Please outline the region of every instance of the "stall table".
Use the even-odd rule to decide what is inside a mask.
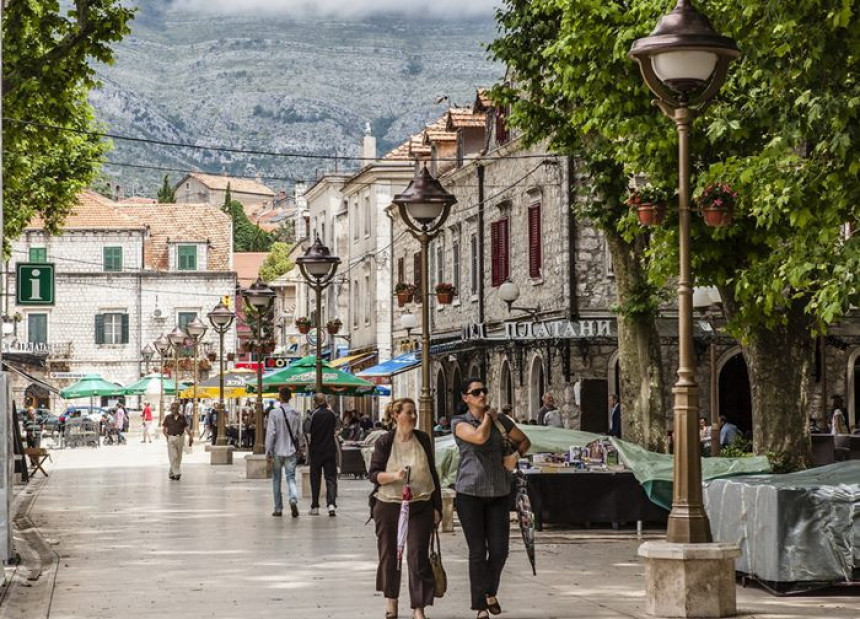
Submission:
[[[340,475],[350,475],[356,478],[361,478],[366,477],[367,473],[365,466],[364,460],[362,456],[360,447],[344,446],[341,450],[341,460]]]
[[[651,502],[631,472],[595,472],[564,468],[557,472],[547,473],[536,470],[525,471],[528,491],[535,518],[536,530],[542,530],[543,523],[574,524],[610,523],[614,525],[635,522],[639,525],[644,522],[666,524],[668,517],[668,511]]]

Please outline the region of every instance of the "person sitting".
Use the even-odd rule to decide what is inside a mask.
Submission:
[[[445,416],[441,416],[438,421],[436,425],[433,429],[434,436],[443,436],[447,435],[451,433],[450,424],[449,419]]]

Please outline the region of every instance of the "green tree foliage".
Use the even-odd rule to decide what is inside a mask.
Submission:
[[[232,199],[230,186],[228,185],[222,210],[230,215],[233,223],[234,252],[266,252],[270,250],[273,240],[272,235],[252,223],[248,218],[241,203]]]
[[[804,453],[811,350],[810,332],[827,328],[857,302],[860,259],[857,236],[845,235],[848,223],[856,228],[860,214],[860,164],[857,158],[860,100],[856,73],[860,34],[849,0],[806,0],[802,2],[755,0],[733,3],[710,0],[695,3],[720,32],[735,38],[744,55],[730,69],[729,79],[712,107],[694,125],[692,137],[694,189],[713,182],[727,182],[740,193],[736,224],[726,229],[708,229],[697,218],[693,226],[694,269],[699,283],[720,286],[732,330],[742,341],[753,387],[754,437],[756,452]],[[546,138],[558,151],[580,154],[591,180],[590,194],[599,197],[589,215],[626,240],[642,235],[632,227],[632,215],[620,207],[628,175],[643,173],[655,184],[669,189],[677,186],[677,140],[673,124],[648,104],[652,97],[627,53],[635,38],[646,36],[670,6],[659,0],[606,1],[506,0],[497,15],[502,36],[489,47],[494,56],[508,64],[516,78],[515,84],[496,88],[496,96],[512,105],[511,121],[532,141]],[[648,239],[650,285],[662,285],[677,269],[677,231],[671,222]]]
[[[157,199],[160,204],[175,203],[176,201],[175,191],[172,185],[169,181],[169,176],[165,174],[161,188],[157,191]]]
[[[34,215],[40,215],[49,231],[56,232],[71,209],[77,194],[95,178],[108,144],[97,137],[45,127],[51,125],[78,131],[92,131],[97,129],[87,94],[96,84],[93,66],[96,62],[109,63],[114,59],[111,45],[127,34],[135,11],[123,7],[119,0],[76,0],[68,11],[61,10],[58,0],[17,0],[3,3],[3,99],[4,239],[16,238]]]
[[[289,255],[291,248],[289,244],[282,242],[274,242],[268,255],[262,265],[260,269],[259,275],[264,281],[269,282],[274,280],[290,271],[294,265]]]

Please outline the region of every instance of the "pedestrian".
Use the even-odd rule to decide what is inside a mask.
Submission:
[[[436,425],[433,429],[434,436],[445,436],[450,434],[451,432],[450,422],[446,416],[441,416],[438,421]]]
[[[539,409],[537,417],[537,425],[543,426],[546,425],[545,419],[546,415],[549,411],[555,410],[555,405],[554,396],[550,393],[545,393],[542,398],[543,407]]]
[[[146,402],[143,409],[142,414],[143,437],[141,441],[142,443],[147,442],[151,443],[152,441],[151,431],[152,415],[150,404]]]
[[[469,378],[464,381],[460,392],[467,411],[451,420],[460,459],[455,484],[456,496],[455,505],[468,547],[471,608],[478,611],[477,619],[487,619],[489,613],[498,614],[502,611],[497,596],[502,571],[508,555],[510,524],[509,520],[511,481],[510,472],[514,470],[520,456],[525,454],[530,446],[530,441],[508,416],[496,414],[487,404],[488,390],[481,378]]]
[[[844,406],[842,398],[839,394],[832,396],[831,419],[830,425],[832,435],[843,434],[849,434],[849,428],[846,422],[844,411]]]
[[[124,435],[127,413],[122,402],[117,402],[114,419],[117,435],[118,444],[126,444],[126,439]]]
[[[609,396],[610,418],[610,426],[609,435],[621,439],[621,404],[618,395],[613,393]]]
[[[711,442],[712,440],[711,427],[708,421],[705,417],[700,417],[699,422],[699,438],[702,452],[702,456],[711,456]]]
[[[272,473],[274,500],[274,510],[271,516],[280,517],[283,511],[283,501],[281,487],[282,470],[284,470],[288,489],[291,515],[294,519],[299,516],[296,477],[297,459],[302,431],[300,413],[289,405],[292,395],[290,388],[282,387],[279,391],[279,406],[270,410],[265,440],[265,452],[268,462],[272,464]]]
[[[199,440],[208,440],[211,435],[211,417],[209,412],[204,409],[203,420],[203,428],[200,435]]]
[[[310,474],[312,501],[310,515],[314,516],[319,515],[319,500],[321,476],[325,472],[327,509],[330,517],[336,516],[337,479],[337,448],[335,435],[337,430],[338,420],[337,416],[328,406],[326,395],[317,393],[314,397],[315,410],[311,413],[308,433],[309,443]]]
[[[28,448],[40,448],[43,429],[43,421],[37,413],[32,403],[28,407],[26,416],[25,429],[25,437]],[[38,461],[37,456],[31,456],[31,465],[35,466]]]
[[[728,421],[727,417],[724,415],[720,415],[720,443],[721,447],[727,447],[733,444],[740,435],[740,432],[736,425]]]
[[[563,428],[564,426],[563,420],[561,416],[561,412],[558,408],[554,408],[547,411],[544,417],[544,425],[550,427]]]
[[[395,401],[391,410],[396,426],[376,441],[369,471],[369,477],[374,486],[372,515],[375,523],[379,561],[377,569],[376,590],[384,593],[386,600],[385,618],[390,619],[397,617],[402,572],[397,555],[398,532],[404,485],[407,479],[413,495],[409,503],[408,525],[406,543],[406,561],[409,572],[409,594],[414,619],[425,619],[424,608],[433,604],[435,593],[435,580],[429,557],[430,540],[434,528],[441,520],[442,503],[440,483],[436,469],[431,439],[426,433],[415,429],[417,417],[414,400],[404,398]]]
[[[189,448],[193,443],[193,436],[192,431],[187,419],[181,411],[179,402],[172,402],[170,414],[165,417],[162,428],[163,433],[167,440],[167,447],[170,464],[169,475],[169,479],[178,481],[181,477],[181,465],[183,453],[183,434],[187,434]]]

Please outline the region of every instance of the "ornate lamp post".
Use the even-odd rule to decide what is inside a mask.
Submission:
[[[644,82],[656,96],[655,104],[676,124],[679,140],[679,270],[678,289],[679,359],[678,380],[673,388],[675,441],[673,504],[669,518],[666,543],[645,543],[638,552],[646,559],[647,588],[646,609],[650,614],[665,615],[672,608],[690,609],[691,599],[700,616],[726,617],[736,611],[733,563],[740,550],[728,544],[709,544],[712,540],[709,522],[703,506],[701,468],[698,445],[698,389],[695,381],[693,327],[693,285],[690,242],[690,182],[689,141],[692,121],[704,111],[725,80],[729,64],[740,53],[734,41],[717,33],[706,18],[686,0],[679,0],[673,11],[662,18],[650,36],[635,41],[628,55],[639,63]],[[697,560],[714,561],[712,571],[698,570],[688,571],[685,564]]]
[[[199,348],[200,341],[208,329],[198,316],[197,316],[185,326],[185,333],[193,340],[193,374],[192,378],[193,384],[193,402],[192,425],[192,430],[195,437],[197,436],[199,429],[198,398],[197,394],[198,374],[199,370],[198,366]]]
[[[220,301],[213,310],[208,313],[208,318],[214,329],[219,336],[219,401],[217,419],[217,429],[216,446],[221,447],[227,447],[226,434],[226,409],[224,399],[224,375],[225,371],[224,356],[224,336],[233,324],[235,314],[225,305]]]
[[[171,354],[172,346],[170,340],[163,334],[153,342],[154,349],[158,352],[160,361],[160,386],[159,409],[159,431],[155,432],[156,438],[160,435],[160,428],[162,427],[164,419],[164,410],[163,406],[164,402],[164,367],[165,359]]]
[[[174,369],[173,374],[175,399],[178,400],[180,391],[179,376],[179,348],[185,346],[186,335],[184,331],[177,326],[166,336],[170,343],[173,351],[173,365]]]
[[[141,357],[144,361],[145,365],[145,374],[149,374],[149,365],[156,351],[151,344],[147,343],[141,351]]]
[[[275,295],[274,291],[259,278],[250,286],[240,292],[252,315],[247,322],[253,334],[253,345],[257,359],[257,397],[255,417],[255,439],[253,449],[253,454],[260,455],[264,453],[264,443],[262,383],[262,354],[273,346],[273,337],[274,323],[272,313]]]
[[[408,186],[404,192],[395,196],[393,202],[398,208],[399,214],[412,236],[418,240],[421,246],[422,328],[422,354],[421,363],[422,383],[421,394],[419,398],[419,418],[420,428],[433,438],[433,431],[432,397],[430,391],[430,358],[428,244],[438,234],[448,217],[451,208],[456,202],[456,198],[444,189],[439,181],[432,176],[425,166]]]
[[[341,261],[339,257],[331,255],[329,248],[322,244],[318,236],[312,246],[308,248],[304,255],[296,259],[299,269],[311,288],[316,292],[316,380],[315,391],[321,394],[323,387],[321,349],[321,328],[322,324],[321,307],[321,298],[322,292],[330,283],[334,276]]]

